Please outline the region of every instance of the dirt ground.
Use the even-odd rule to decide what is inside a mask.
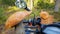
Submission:
[[[15,31],[13,27],[11,30],[5,31],[4,28],[4,24],[1,24],[0,27],[0,34],[15,34]]]

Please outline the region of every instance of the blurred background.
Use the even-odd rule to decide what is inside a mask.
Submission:
[[[60,22],[60,0],[34,0],[32,1],[33,2],[33,9],[32,10],[33,11],[32,14],[30,16],[28,16],[25,19],[33,18],[34,16],[33,13],[35,14],[36,17],[39,16],[39,14],[41,10],[45,10],[50,13],[49,14],[53,15],[54,16],[54,22]],[[0,34],[1,34],[5,22],[5,23],[8,17],[14,13],[19,11],[24,11],[24,9],[21,9],[15,6],[15,2],[16,2],[16,0],[0,0],[0,24],[1,26],[0,26]],[[30,0],[25,0],[29,8],[30,7],[30,4],[31,3]],[[14,32],[14,30],[13,31]],[[10,32],[10,31],[9,32]],[[10,33],[11,34],[11,33]],[[15,34],[15,33],[14,33]]]
[[[54,21],[57,21],[55,22],[60,21],[60,9],[59,11],[60,7],[60,0],[34,0],[32,1],[33,3],[33,10],[32,8],[33,13],[37,16],[39,16],[39,14],[41,10],[45,10],[50,13],[50,14],[54,16]],[[18,11],[25,11],[23,9],[17,8],[15,5],[15,1],[17,0],[0,0],[0,24],[4,24],[8,17],[14,13]],[[30,4],[30,0],[25,0],[28,6],[29,4],[30,6],[29,2]],[[33,14],[32,14],[27,18],[26,19],[34,17],[33,16]]]

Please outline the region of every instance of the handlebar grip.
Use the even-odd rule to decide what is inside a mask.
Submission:
[[[26,9],[28,11],[30,11],[30,9],[26,6],[25,10]]]

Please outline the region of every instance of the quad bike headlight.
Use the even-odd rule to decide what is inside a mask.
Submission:
[[[27,5],[25,1],[23,0],[17,0],[15,3],[15,5],[19,8],[26,8]]]

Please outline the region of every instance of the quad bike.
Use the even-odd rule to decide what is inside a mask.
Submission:
[[[37,28],[35,29],[37,30],[33,31],[28,30],[28,31],[26,29],[26,32],[30,32],[34,32],[34,34],[60,34],[60,22],[55,22],[52,24],[44,25],[40,23],[41,21],[40,17],[36,19],[35,16],[35,14],[33,19],[25,20],[23,20],[23,23],[28,23],[29,26],[32,25],[31,27],[25,26],[25,28]],[[22,3],[23,6],[20,8],[24,8],[24,3],[26,8],[26,6],[27,6],[25,2]],[[36,29],[38,28],[40,29],[40,30]],[[34,26],[39,25],[36,27]],[[31,33],[26,33],[29,34]],[[38,27],[38,26],[39,26],[40,27]]]
[[[40,23],[41,21],[40,17],[38,17],[36,18],[34,13],[34,18],[31,18],[27,20],[23,20],[23,23],[27,23],[27,25],[25,25],[25,27],[26,31],[25,29],[26,34],[32,34],[30,33],[36,34],[40,34],[40,25],[41,27]],[[35,29],[35,30],[34,31],[34,29]]]
[[[25,28],[36,28],[36,30],[35,31],[29,30],[28,29],[26,31],[27,34],[30,34],[32,31],[34,34],[60,34],[60,22],[53,22],[53,24],[44,25],[40,23],[41,21],[40,17],[36,18],[35,17],[33,19],[25,20],[23,21],[23,23],[28,23],[28,26],[25,26]],[[32,23],[32,26],[31,27],[27,27],[30,26],[29,23]],[[40,29],[38,30],[38,28]],[[35,25],[38,25],[38,26]],[[39,26],[39,27],[38,27]]]

